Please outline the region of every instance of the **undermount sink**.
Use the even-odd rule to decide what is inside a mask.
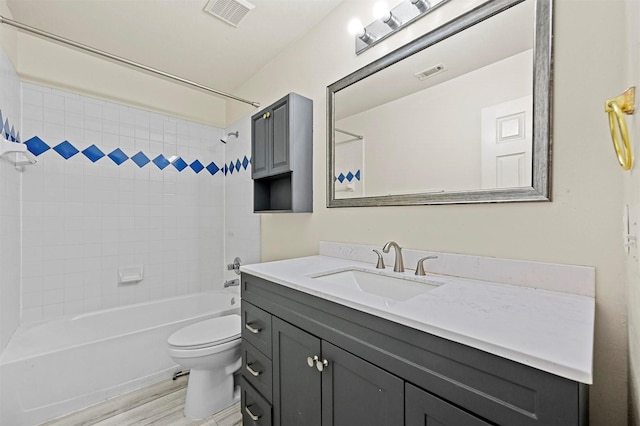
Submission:
[[[405,301],[434,289],[438,287],[438,285],[415,281],[353,269],[329,273],[313,277],[314,279],[335,284],[340,284],[348,286],[355,286],[362,292],[379,296],[397,301]]]

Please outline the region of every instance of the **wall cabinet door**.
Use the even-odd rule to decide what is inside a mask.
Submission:
[[[322,371],[322,426],[340,425],[349,426],[404,425],[404,381],[366,361],[327,342],[322,340],[322,360],[327,360],[327,364]]]
[[[252,178],[254,179],[268,176],[269,172],[268,165],[269,124],[269,122],[265,114],[262,115],[257,115],[252,118]]]
[[[453,426],[457,425],[476,426],[489,426],[490,424],[479,418],[474,416],[419,388],[407,383],[405,391],[405,417],[407,426]]]
[[[271,132],[272,140],[270,144],[271,149],[269,159],[270,175],[275,175],[291,171],[290,162],[290,138],[289,115],[289,100],[273,105],[271,112]]]
[[[291,171],[290,160],[290,117],[289,98],[284,98],[252,117],[252,154],[253,158],[252,169],[252,179],[278,175]]]
[[[273,336],[273,389],[274,425],[293,426],[319,425],[321,417],[321,375],[314,365],[309,365],[308,358],[319,357],[321,348],[320,340],[316,337],[301,330],[273,316],[272,322]]]

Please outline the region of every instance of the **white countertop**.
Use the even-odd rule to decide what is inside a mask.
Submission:
[[[405,301],[399,301],[363,292],[356,287],[329,283],[311,278],[320,274],[352,268],[381,274],[372,264],[321,255],[242,266],[243,272],[328,300],[466,345],[566,378],[588,384],[592,382],[593,341],[595,301],[592,297],[456,277],[429,274],[425,277],[415,277],[409,269],[404,273],[395,273],[390,266],[381,273],[391,276],[401,275],[409,279],[439,284],[437,288]]]

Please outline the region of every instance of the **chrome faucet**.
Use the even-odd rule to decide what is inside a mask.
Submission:
[[[391,247],[395,248],[395,255],[394,272],[404,272],[404,266],[401,248],[395,241],[389,241],[384,245],[382,249],[384,253],[389,253]]]

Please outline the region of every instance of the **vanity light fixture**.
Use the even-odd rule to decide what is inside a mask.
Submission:
[[[369,48],[419,19],[450,0],[406,0],[391,9],[390,9],[382,2],[375,3],[373,12],[375,20],[365,28],[358,19],[352,19],[349,24],[349,33],[355,37],[355,50],[356,54],[360,54]]]
[[[368,33],[364,27],[359,19],[355,18],[349,22],[348,27],[348,31],[351,35],[357,37],[360,41],[366,45],[373,43],[376,39]]]
[[[424,12],[428,10],[431,6],[429,1],[425,0],[411,0],[411,4],[417,8],[420,12]]]
[[[374,5],[373,10],[373,15],[375,20],[380,20],[393,30],[397,28],[402,24],[400,20],[395,16],[393,14],[384,1],[379,1]]]

